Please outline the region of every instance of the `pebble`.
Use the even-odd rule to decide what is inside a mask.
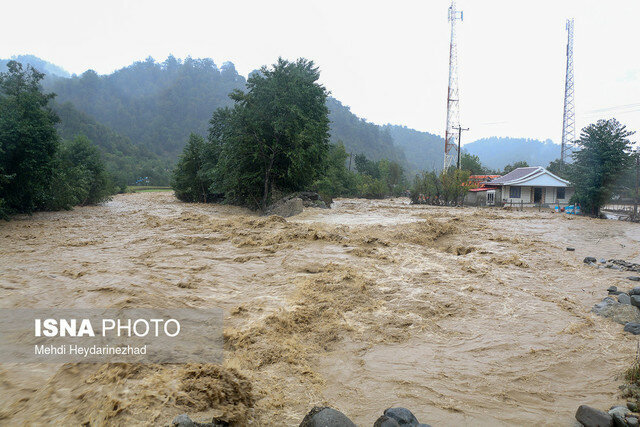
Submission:
[[[627,279],[633,281],[640,281],[640,276],[628,276]]]
[[[638,410],[638,404],[635,402],[630,401],[628,402],[627,403],[627,407],[630,411],[635,412],[639,411]]]
[[[583,261],[584,263],[589,264],[595,263],[597,262],[596,258],[592,257],[585,257]]]
[[[575,248],[571,247],[567,247],[566,250],[567,251],[575,251]]]

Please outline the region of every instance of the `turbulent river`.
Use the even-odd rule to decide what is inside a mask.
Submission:
[[[637,340],[612,321],[589,313],[592,306],[603,298],[609,285],[629,289],[628,273],[583,265],[584,256],[640,261],[640,226],[624,222],[589,219],[548,212],[413,206],[405,199],[377,201],[339,199],[330,210],[310,209],[293,218],[262,217],[236,207],[179,203],[170,192],[119,195],[103,206],[78,208],[70,212],[42,213],[0,224],[0,307],[222,307],[225,311],[225,362],[221,365],[41,364],[0,364],[0,424],[164,425],[181,412],[198,421],[217,416],[239,425],[297,425],[312,405],[328,405],[340,410],[359,425],[371,425],[387,406],[403,406],[412,410],[420,421],[434,425],[570,424],[580,403],[605,408],[622,401],[617,394],[622,374],[634,359]]]

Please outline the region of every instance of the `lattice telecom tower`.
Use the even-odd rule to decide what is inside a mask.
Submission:
[[[576,138],[575,123],[574,81],[573,51],[574,35],[574,19],[567,19],[566,25],[566,29],[568,33],[568,38],[566,54],[566,70],[565,91],[564,102],[563,125],[561,153],[561,161],[563,164],[570,154]]]
[[[458,150],[457,143],[458,134],[457,130],[460,126],[459,99],[457,65],[456,20],[463,20],[463,12],[456,9],[455,0],[452,0],[449,8],[448,19],[451,23],[450,55],[449,62],[449,76],[447,100],[447,119],[445,135],[444,170],[455,164]]]

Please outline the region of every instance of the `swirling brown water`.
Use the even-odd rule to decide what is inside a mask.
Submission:
[[[640,261],[640,226],[623,222],[576,218],[552,213],[411,206],[406,199],[377,201],[337,200],[331,210],[310,209],[292,219],[262,218],[237,207],[181,204],[168,192],[119,195],[103,206],[79,208],[71,212],[43,213],[0,224],[0,285],[3,307],[221,307],[225,309],[226,360],[223,366],[43,365],[2,365],[0,369],[0,424],[42,423],[103,425],[164,424],[183,411],[200,421],[215,415],[239,424],[296,425],[313,404],[326,404],[340,409],[360,425],[370,425],[386,407],[399,405],[411,408],[421,421],[434,425],[569,424],[579,403],[605,407],[620,401],[617,392],[621,374],[634,357],[637,339],[623,332],[621,326],[589,313],[591,306],[605,296],[607,286],[631,287],[627,273],[582,265],[583,256]]]

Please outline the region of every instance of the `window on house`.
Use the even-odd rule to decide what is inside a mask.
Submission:
[[[557,190],[557,199],[565,199],[565,188],[563,187],[558,187]]]
[[[510,198],[520,198],[521,196],[521,187],[516,187],[512,186],[511,188],[510,186]]]

